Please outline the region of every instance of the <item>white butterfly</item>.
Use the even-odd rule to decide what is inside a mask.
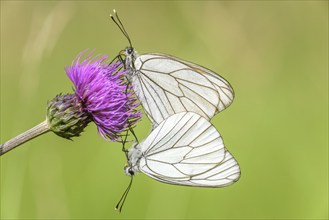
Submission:
[[[158,126],[161,122],[169,116],[179,112],[194,112],[209,120],[216,114],[226,108],[232,103],[234,96],[234,92],[230,84],[223,78],[214,72],[208,69],[193,63],[168,55],[157,53],[152,53],[140,55],[133,48],[129,37],[122,24],[114,9],[117,21],[111,14],[112,19],[129,41],[130,46],[120,53],[126,58],[123,60],[125,68],[129,71],[127,75],[127,79],[133,86],[133,88],[154,128]]]
[[[124,168],[127,175],[132,176],[137,172],[142,172],[154,179],[162,182],[179,185],[205,187],[221,187],[229,185],[237,181],[240,176],[240,169],[237,162],[224,146],[223,140],[214,126],[204,118],[192,112],[182,112],[170,116],[159,124],[150,134],[145,140],[138,144],[133,145],[128,151],[128,165]]]

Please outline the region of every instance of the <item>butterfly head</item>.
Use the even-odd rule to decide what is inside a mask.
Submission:
[[[130,165],[126,165],[124,168],[124,171],[127,176],[134,176],[135,172],[131,166]]]
[[[133,47],[129,46],[124,50],[125,59],[125,61],[124,59],[126,69],[131,70],[132,70],[132,74],[134,72],[135,68],[134,63],[137,57],[138,57],[138,53],[135,51]]]
[[[134,48],[130,46],[128,47],[126,47],[125,52],[126,56],[130,56],[133,55],[134,51]]]

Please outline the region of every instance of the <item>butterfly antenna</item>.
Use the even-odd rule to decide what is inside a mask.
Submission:
[[[130,45],[131,48],[132,46],[132,44],[129,36],[127,31],[125,30],[124,26],[119,17],[117,13],[115,13],[116,17],[120,24],[122,28],[122,29],[125,33]]]
[[[117,20],[117,22],[115,19],[113,15],[111,13],[110,16],[111,18],[118,27],[120,30],[124,35],[127,39],[129,43],[130,47],[132,47],[132,44],[129,36],[122,23],[115,9],[113,9],[113,12]]]
[[[129,184],[127,188],[123,194],[121,198],[116,206],[116,208],[115,209],[119,211],[121,213],[123,206],[126,200],[128,194],[132,185],[133,179],[133,175],[131,175],[130,183]]]

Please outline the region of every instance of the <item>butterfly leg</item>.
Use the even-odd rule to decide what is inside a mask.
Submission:
[[[133,135],[137,144],[139,143],[138,139],[132,127],[129,125],[129,129],[130,131]]]
[[[125,147],[125,145],[127,141],[128,133],[129,132],[127,129],[126,134],[124,139],[121,139],[122,145],[122,150],[125,154],[128,160],[128,151]]]

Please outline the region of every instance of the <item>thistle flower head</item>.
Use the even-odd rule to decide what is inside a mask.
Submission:
[[[121,62],[111,64],[105,63],[108,57],[107,55],[91,57],[92,52],[88,54],[86,58],[82,60],[82,56],[86,53],[82,52],[76,57],[71,66],[65,68],[67,74],[71,81],[73,81],[75,94],[81,104],[83,111],[87,113],[89,117],[97,126],[99,132],[102,137],[113,142],[119,140],[120,133],[132,126],[140,119],[142,113],[135,109],[139,106],[139,105],[130,85],[125,82],[123,75],[127,72],[123,70]]]

